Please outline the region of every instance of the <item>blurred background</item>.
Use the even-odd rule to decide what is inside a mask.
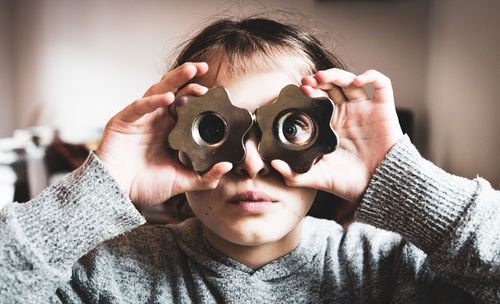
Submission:
[[[166,72],[172,50],[199,28],[219,16],[245,16],[261,12],[315,29],[316,34],[358,74],[373,67],[392,78],[398,108],[409,112],[413,140],[423,155],[449,172],[471,178],[479,175],[489,180],[495,188],[500,188],[499,136],[500,120],[500,0],[271,0],[263,1],[151,0],[147,1],[107,0],[66,1],[62,0],[0,0],[0,193],[9,198],[13,193],[2,185],[15,185],[19,201],[35,195],[62,174],[75,168],[95,145],[108,119],[127,104],[139,97]],[[284,10],[292,14],[281,13],[277,10]]]

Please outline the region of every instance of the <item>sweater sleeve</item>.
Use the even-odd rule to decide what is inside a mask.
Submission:
[[[500,192],[493,189],[488,182],[480,178],[470,180],[449,174],[422,158],[406,135],[391,150],[375,173],[361,202],[356,216],[359,220],[380,228],[396,232],[428,254],[428,264],[435,274],[444,281],[456,286],[485,302],[498,302],[500,298],[500,202]]]
[[[70,280],[72,265],[82,256],[103,241],[110,239],[144,223],[144,219],[117,184],[94,153],[91,153],[83,165],[60,181],[42,192],[39,196],[24,204],[14,203],[6,205],[0,212],[0,303],[31,303],[46,302],[49,297],[54,294],[58,286]]]

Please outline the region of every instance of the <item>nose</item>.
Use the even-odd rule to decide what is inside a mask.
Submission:
[[[270,168],[268,164],[263,160],[258,152],[258,135],[256,130],[252,130],[245,138],[245,142],[244,143],[246,151],[246,155],[243,161],[235,167],[235,172],[239,175],[243,177],[254,179],[260,176],[265,176],[270,172]]]

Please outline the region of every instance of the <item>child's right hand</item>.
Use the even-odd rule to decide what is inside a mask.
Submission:
[[[113,117],[107,124],[100,144],[96,151],[97,155],[138,209],[142,210],[158,204],[177,194],[192,190],[212,189],[216,187],[221,177],[233,168],[231,163],[218,163],[209,171],[202,175],[185,167],[178,162],[176,153],[167,146],[167,136],[174,126],[176,120],[171,107],[178,96],[190,94],[199,96],[206,92],[208,88],[195,84],[190,84],[179,90],[188,81],[207,72],[209,66],[205,63],[186,63],[169,72],[156,84],[147,91],[143,98],[135,101]]]

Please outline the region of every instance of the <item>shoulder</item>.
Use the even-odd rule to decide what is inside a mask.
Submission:
[[[367,241],[374,244],[379,244],[396,243],[401,242],[402,238],[399,234],[374,227],[374,226],[358,222],[352,222],[346,230],[340,225],[334,221],[330,220],[320,219],[312,217],[306,217],[303,222],[303,239],[327,240],[331,242],[333,241],[338,243],[353,242],[355,243]]]
[[[390,260],[395,261],[408,258],[415,259],[423,262],[427,256],[423,252],[406,241],[401,235],[366,224],[358,222],[351,223],[347,229],[345,229],[334,221],[307,217],[303,221],[303,232],[302,241],[304,246],[322,251],[326,259],[331,260],[342,260],[350,264],[363,264],[369,261],[386,261]]]
[[[327,280],[333,277],[348,276],[362,280],[369,280],[375,282],[388,282],[397,276],[405,276],[412,280],[418,277],[424,280],[432,281],[434,277],[428,270],[427,257],[425,253],[407,241],[399,234],[374,227],[370,225],[358,222],[351,223],[347,229],[331,221],[308,218],[304,223],[304,233],[308,233],[308,239],[304,235],[309,250],[314,250],[327,276]]]
[[[112,272],[117,270],[130,269],[134,271],[150,273],[163,268],[171,268],[173,263],[178,262],[184,258],[185,254],[181,248],[186,241],[182,238],[190,234],[198,225],[197,219],[189,219],[178,224],[166,225],[145,225],[138,227],[112,239],[100,244],[77,262],[79,266],[95,272],[110,271]]]
[[[165,282],[169,284],[175,281],[179,274],[185,270],[187,257],[186,253],[182,250],[183,243],[189,242],[189,240],[183,240],[181,234],[185,231],[193,231],[198,225],[197,220],[191,219],[175,225],[145,225],[141,226],[100,244],[80,259],[73,265],[71,283],[61,287],[60,293],[66,292],[70,294],[75,287],[84,291],[87,296],[96,298],[95,302],[103,300],[99,296],[104,296],[114,303],[117,298],[126,298],[131,302],[143,302],[149,291],[157,282]]]

